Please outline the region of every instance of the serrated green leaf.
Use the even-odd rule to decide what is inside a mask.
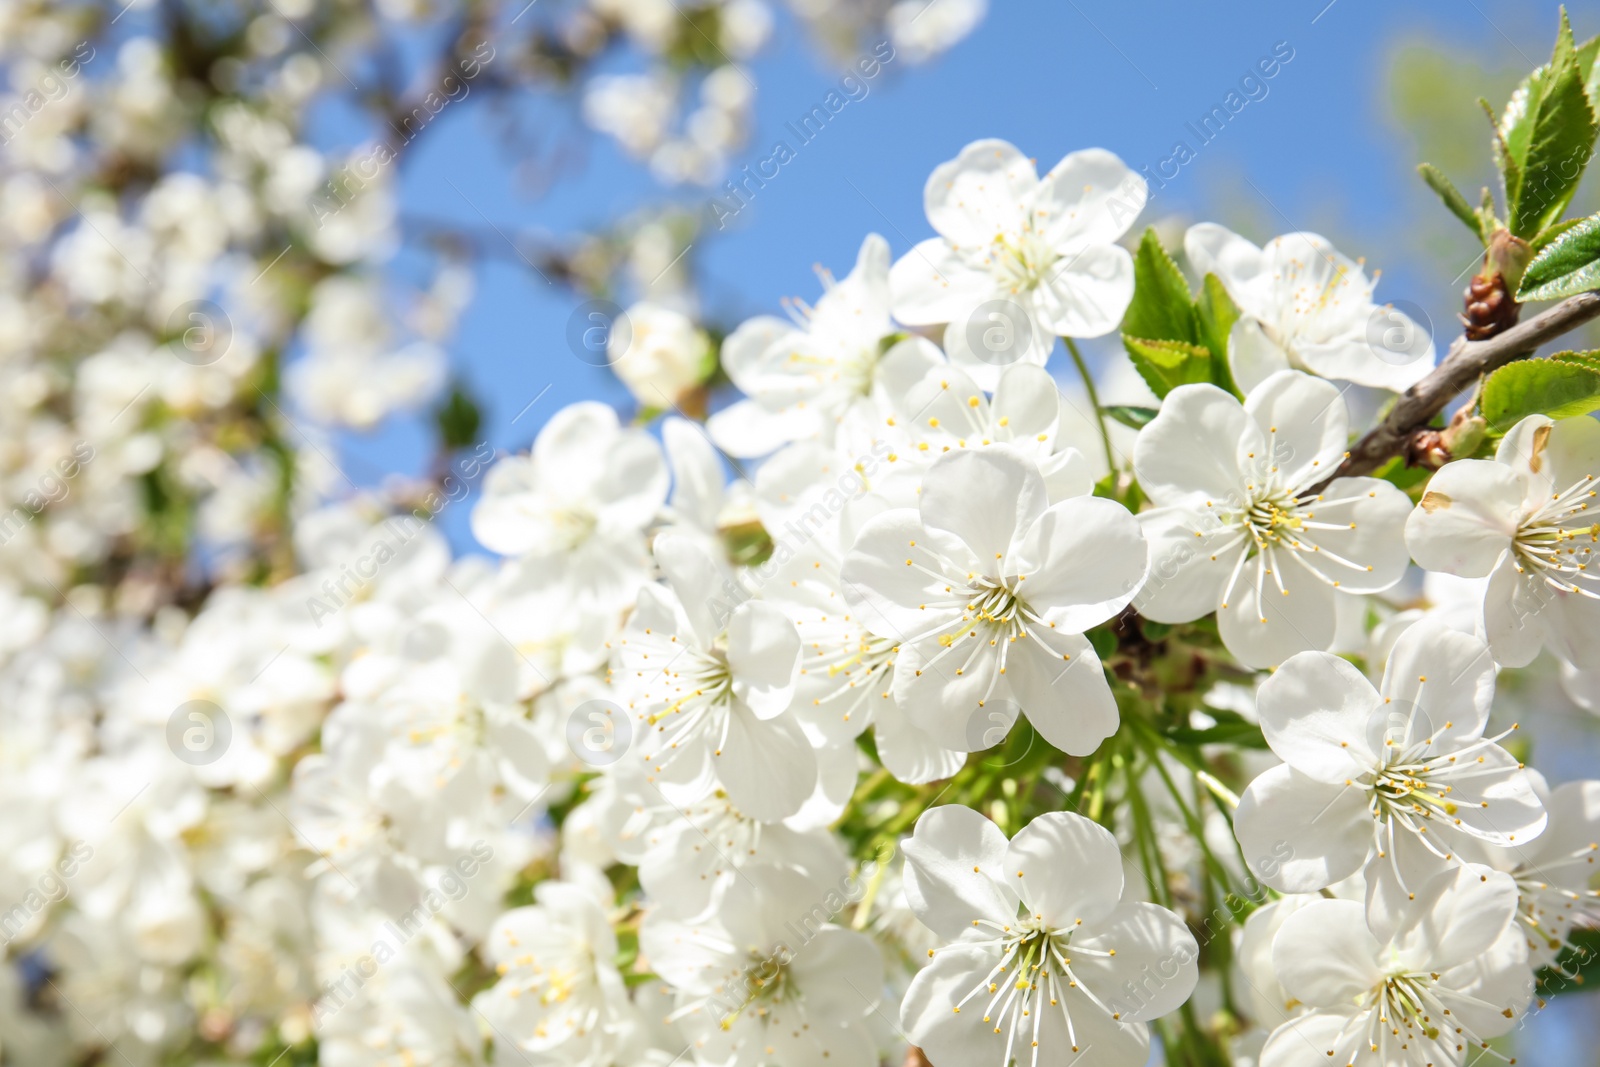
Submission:
[[[1124,345],[1140,374],[1158,397],[1163,397],[1178,385],[1211,382],[1213,377],[1213,362],[1210,350],[1204,346],[1180,341],[1146,340],[1123,335]]]
[[[1158,413],[1156,409],[1136,406],[1115,405],[1101,408],[1105,415],[1122,424],[1136,430],[1140,429],[1151,421]]]
[[[1534,72],[1513,95],[1499,129],[1519,169],[1516,182],[1507,179],[1508,227],[1515,236],[1529,239],[1560,217],[1575,191],[1596,140],[1597,126],[1585,86],[1586,70],[1581,71],[1567,16],[1563,9],[1558,37],[1550,63]]]
[[[1553,354],[1547,358],[1600,372],[1600,351],[1577,352],[1572,350]]]
[[[1227,364],[1227,336],[1239,313],[1220,281],[1208,276],[1198,300],[1190,294],[1187,282],[1152,230],[1148,229],[1143,236],[1135,256],[1135,294],[1122,324],[1124,346],[1143,379],[1159,397],[1181,384],[1209,382],[1230,390],[1234,388]]]
[[[1511,192],[1513,188],[1520,186],[1521,178],[1521,167],[1502,134],[1500,122],[1489,102],[1483,98],[1479,98],[1478,103],[1489,119],[1491,128],[1491,143],[1493,158],[1501,177],[1502,195],[1509,206]],[[1486,203],[1491,199],[1485,196]]]
[[[1600,372],[1568,361],[1537,359],[1512,363],[1496,371],[1485,380],[1481,400],[1482,413],[1491,427],[1504,432],[1529,415],[1543,414],[1555,419],[1585,415],[1600,408]]]
[[[1161,244],[1153,228],[1148,228],[1142,237],[1134,258],[1135,294],[1123,319],[1122,331],[1134,337],[1156,340],[1198,342],[1196,317],[1188,283]]]
[[[1238,393],[1231,374],[1231,363],[1229,357],[1230,332],[1242,313],[1216,275],[1208,273],[1202,283],[1201,290],[1196,306],[1201,332],[1201,340],[1211,351],[1213,358],[1213,379],[1216,384],[1232,392]]]
[[[1549,241],[1524,272],[1517,294],[1518,302],[1557,299],[1600,287],[1600,214],[1579,221]]]
[[[1427,162],[1419,165],[1418,170],[1423,180],[1441,199],[1449,210],[1483,241],[1487,242],[1487,232],[1483,227],[1483,221],[1462,194],[1442,171]]]
[[[1536,255],[1556,239],[1585,221],[1583,218],[1572,218],[1555,223],[1545,229],[1529,242],[1529,249],[1532,254]]]

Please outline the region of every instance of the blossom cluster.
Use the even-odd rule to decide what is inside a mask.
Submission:
[[[1589,671],[1600,602],[1587,585],[1600,436],[1589,419],[1528,418],[1502,439],[1496,459],[1449,463],[1418,502],[1379,477],[1333,477],[1349,441],[1340,381],[1380,378],[1352,335],[1374,306],[1359,269],[1325,273],[1326,242],[1291,235],[1260,250],[1212,226],[1195,227],[1239,309],[1232,336],[1268,369],[1242,396],[1210,383],[1174,387],[1135,438],[1127,473],[1102,479],[1067,434],[1045,340],[1112,332],[1134,299],[1134,257],[1116,241],[1143,203],[1143,182],[1106,151],[1073,153],[1042,177],[1013,146],[988,140],[934,171],[925,198],[937,236],[893,259],[887,241],[869,235],[853,270],[790,320],[755,318],[726,338],[721,361],[745,397],[700,423],[668,416],[658,438],[591,401],[557,412],[526,455],[462,461],[459,477],[483,482],[471,528],[502,560],[454,559],[424,510],[395,516],[362,499],[320,507],[297,525],[295,575],[272,586],[219,588],[194,618],[109,636],[103,607],[35,613],[7,670],[8,884],[24,902],[3,918],[66,1011],[40,1016],[17,987],[6,1002],[7,1042],[25,1057],[96,1047],[159,1062],[195,1032],[228,1056],[314,1041],[322,1063],[471,1063],[529,1056],[560,1063],[875,1064],[914,1047],[933,1064],[1145,1063],[1155,1022],[1199,996],[1202,946],[1170,879],[1195,863],[1259,892],[1247,921],[1225,935],[1238,946],[1237,1056],[1255,1041],[1262,1063],[1456,1063],[1516,1025],[1571,928],[1588,923],[1600,784],[1549,787],[1487,732],[1498,666],[1525,664],[1542,645]],[[1128,678],[1126,641],[1102,636],[1133,613],[1172,632],[1215,616],[1210,657],[1274,671],[1242,695],[1278,764],[1261,767],[1240,797],[1168,742]],[[991,751],[1075,766],[1082,779],[1043,776],[1056,804],[983,806]],[[1388,598],[1411,561],[1478,581],[1477,607],[1397,613]],[[1190,819],[1200,848],[1137,836],[1113,812],[1149,803],[1175,827]],[[1355,664],[1339,655],[1342,617],[1377,611],[1385,620]],[[1205,793],[1141,794],[1150,779],[1192,774]],[[994,303],[1010,345],[984,345]],[[1129,878],[1128,845],[1157,865]],[[730,480],[724,456],[756,465]]]

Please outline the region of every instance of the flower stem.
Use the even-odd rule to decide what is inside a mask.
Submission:
[[[1083,381],[1088,399],[1093,407],[1109,470],[1114,475],[1118,469],[1107,423],[1092,376],[1074,340],[1067,337],[1062,337]]]

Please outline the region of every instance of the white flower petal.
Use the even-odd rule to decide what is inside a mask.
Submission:
[[[1101,933],[1121,898],[1124,884],[1120,849],[1112,833],[1088,818],[1069,812],[1052,812],[1037,816],[1016,834],[1005,853],[1002,875],[1015,889],[1025,906],[1052,929],[1073,928],[1080,920],[1092,935]]]

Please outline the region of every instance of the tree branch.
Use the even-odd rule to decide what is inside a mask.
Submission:
[[[1445,357],[1430,374],[1402,394],[1383,421],[1355,444],[1333,477],[1368,474],[1395,456],[1407,454],[1412,439],[1459,393],[1483,375],[1534,352],[1541,345],[1567,333],[1600,316],[1600,290],[1575,295],[1492,338],[1482,341],[1457,340]]]

